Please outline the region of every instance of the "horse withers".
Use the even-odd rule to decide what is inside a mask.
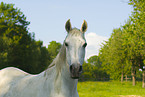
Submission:
[[[46,70],[41,73],[37,75],[32,75],[21,70],[13,67],[10,67],[0,70],[0,97],[79,97],[78,95],[77,88],[78,78],[79,78],[83,68],[82,65],[84,61],[85,53],[85,48],[87,45],[84,35],[87,29],[87,24],[85,20],[84,21],[82,25],[81,29],[73,28],[72,29],[70,21],[69,19],[66,23],[65,27],[68,34],[67,35],[62,46],[60,51],[56,57]]]

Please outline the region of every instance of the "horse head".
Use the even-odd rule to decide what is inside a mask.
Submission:
[[[81,29],[73,28],[71,27],[70,18],[66,23],[65,28],[68,34],[66,37],[65,42],[64,40],[64,45],[66,49],[66,61],[69,66],[69,70],[71,75],[71,78],[76,79],[78,79],[81,73],[83,68],[82,67],[83,61],[84,63],[85,52],[85,48],[87,45],[84,35],[85,31],[86,33],[87,27],[87,23],[84,19],[84,21],[82,25]]]

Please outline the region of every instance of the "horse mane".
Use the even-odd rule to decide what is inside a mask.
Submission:
[[[59,61],[59,64],[61,64],[65,62],[66,60],[65,61],[66,57],[66,50],[64,46],[64,42],[59,52],[56,57],[48,67],[47,69],[48,69],[55,66],[57,64],[58,64]]]

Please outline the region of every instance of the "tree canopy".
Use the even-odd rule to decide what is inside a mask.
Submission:
[[[28,29],[30,22],[26,20],[26,16],[20,11],[20,9],[14,7],[14,4],[8,4],[1,2],[0,7],[0,67],[1,69],[7,67],[11,66],[19,68],[27,72],[32,73],[39,73],[43,71],[43,70],[47,68],[53,58],[57,55],[58,51],[58,50],[61,46],[61,44],[54,41],[50,42],[50,44],[48,48],[44,47],[42,41],[37,41],[36,42],[34,33],[29,32]]]
[[[134,9],[131,16],[129,17],[128,21],[124,25],[117,29],[114,29],[112,34],[108,41],[106,41],[106,42],[102,48],[101,48],[99,56],[100,56],[102,62],[103,62],[102,64],[107,72],[109,75],[110,73],[111,78],[116,79],[120,78],[122,73],[126,75],[129,74],[131,74],[132,71],[132,76],[134,80],[134,86],[135,84],[135,77],[136,73],[139,69],[139,68],[143,69],[144,64],[145,60],[145,4],[144,0],[130,0],[130,2],[129,4],[133,6]]]

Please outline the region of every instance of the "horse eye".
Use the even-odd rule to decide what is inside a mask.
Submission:
[[[84,49],[87,45],[87,43],[86,43],[83,45]]]
[[[68,43],[65,43],[65,46],[68,46]]]

